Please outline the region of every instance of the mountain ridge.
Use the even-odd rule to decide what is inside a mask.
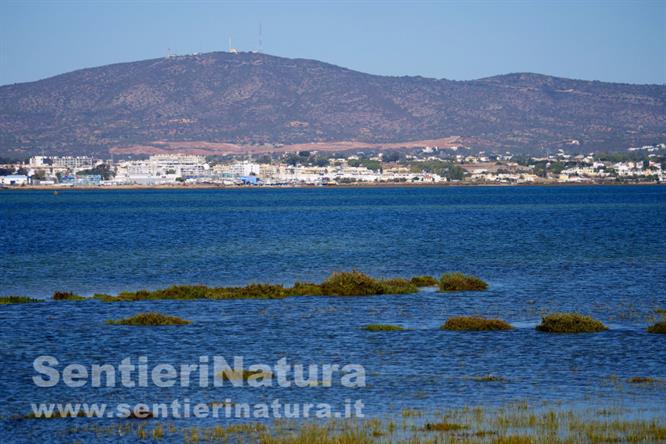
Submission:
[[[23,155],[46,151],[57,154],[136,152],[156,144],[178,150],[178,145],[209,144],[211,155],[227,152],[286,150],[310,144],[326,149],[326,143],[377,147],[416,144],[423,140],[440,140],[477,149],[526,152],[567,147],[610,150],[666,141],[666,86],[625,84],[563,78],[534,73],[512,73],[465,81],[409,76],[382,76],[360,72],[316,60],[278,57],[265,54],[216,52],[118,63],[73,71],[37,81],[0,86],[0,155]]]

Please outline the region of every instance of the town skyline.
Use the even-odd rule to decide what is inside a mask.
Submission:
[[[630,148],[624,152],[573,154],[560,150],[552,154],[538,157],[515,155],[511,153],[474,153],[466,147],[439,148],[431,146],[408,150],[369,152],[337,152],[301,151],[285,153],[266,153],[257,155],[231,154],[224,156],[209,156],[173,153],[105,160],[87,156],[32,156],[25,162],[0,165],[0,185],[15,187],[27,186],[65,188],[71,187],[186,186],[236,187],[241,186],[285,186],[390,185],[423,184],[435,185],[458,184],[482,185],[497,184],[509,185],[522,184],[604,184],[663,183],[666,166],[666,143]]]

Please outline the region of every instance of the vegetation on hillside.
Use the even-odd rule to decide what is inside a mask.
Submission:
[[[518,151],[537,151],[539,146],[567,148],[572,136],[584,141],[586,150],[653,143],[666,137],[663,97],[664,85],[634,85],[584,81],[521,73],[468,81],[371,75],[312,60],[296,60],[262,54],[214,52],[203,54],[139,61],[80,70],[41,80],[0,87],[0,155],[10,155],[20,145],[22,152],[38,153],[42,148],[56,154],[107,155],[109,147],[148,146],[169,136],[170,141],[193,141],[248,143],[274,152],[282,144],[334,141],[381,143],[436,139],[454,135],[460,137],[459,143],[481,149],[509,146]],[[254,85],[251,95],[237,95],[249,85]],[[455,177],[460,171],[453,168],[445,173]],[[190,100],[194,97],[208,97],[212,100]],[[242,108],[242,113],[227,111]]]

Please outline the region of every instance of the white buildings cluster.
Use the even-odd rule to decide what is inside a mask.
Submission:
[[[641,161],[611,161],[598,159],[641,158],[634,156],[615,155],[611,156],[571,155],[562,152],[538,158],[515,158],[509,153],[487,155],[483,153],[473,155],[466,149],[439,157],[437,149],[425,149],[396,156],[394,152],[389,162],[381,153],[373,156],[350,155],[344,158],[325,158],[305,156],[303,160],[304,165],[294,162],[294,154],[285,155],[284,159],[292,164],[274,160],[270,163],[248,160],[230,160],[222,162],[208,162],[205,156],[182,154],[157,154],[141,160],[124,160],[114,163],[85,156],[34,156],[25,163],[1,166],[0,186],[43,185],[66,186],[87,185],[154,185],[185,184],[298,186],[305,185],[392,183],[439,183],[451,180],[478,183],[567,183],[586,182],[603,183],[615,181],[634,182],[663,182],[664,155],[660,154],[666,146],[658,145],[656,153],[646,148],[646,154]],[[426,172],[435,171],[441,174]]]
[[[240,179],[244,182],[252,182],[252,176],[257,178],[265,185],[318,185],[338,183],[372,183],[409,181],[414,182],[439,182],[443,180],[439,175],[409,173],[408,169],[402,168],[388,169],[381,171],[376,171],[360,166],[349,166],[346,161],[337,161],[325,166],[311,166],[279,164],[261,164],[250,161],[244,161],[227,164],[215,165],[212,170],[223,175],[223,177],[233,179]]]
[[[643,179],[656,178],[659,182],[663,182],[663,173],[661,164],[650,160],[646,163],[642,161],[634,162],[630,161],[624,162],[602,162],[595,161],[585,164],[580,164],[573,167],[562,170],[557,178],[559,182],[585,182],[610,180],[614,180],[618,178],[645,178]]]

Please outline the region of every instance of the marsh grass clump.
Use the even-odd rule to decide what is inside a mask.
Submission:
[[[233,370],[226,371],[222,371],[216,374],[216,377],[224,381],[247,381],[253,378],[272,378],[272,373],[267,371],[259,370],[252,370],[244,369],[239,371]]]
[[[662,334],[666,334],[666,321],[662,321],[656,323],[648,328],[647,331],[650,333]]]
[[[402,278],[381,279],[375,279],[363,273],[356,270],[348,272],[335,272],[319,285],[321,291],[320,295],[331,296],[362,296],[388,294],[409,294],[418,292],[418,287],[410,281]]]
[[[73,294],[72,292],[55,292],[52,297],[53,300],[60,300],[79,301],[87,299],[85,297]]]
[[[400,278],[393,278],[379,281],[382,288],[382,294],[409,294],[418,292],[418,287],[410,281]]]
[[[396,325],[378,324],[371,324],[363,327],[364,330],[373,332],[388,331],[404,331],[405,329],[401,326]]]
[[[321,286],[319,284],[308,282],[301,282],[299,281],[294,284],[292,288],[288,289],[289,295],[294,296],[319,296],[323,295]]]
[[[2,296],[0,299],[0,305],[5,304],[17,304],[32,303],[43,302],[43,300],[28,297],[18,296]]]
[[[511,330],[512,326],[508,323],[499,319],[491,319],[475,316],[460,316],[447,319],[444,325],[440,329],[452,331],[484,331],[507,330]]]
[[[658,382],[655,378],[647,377],[632,377],[628,379],[628,382],[634,384],[652,384]]]
[[[385,290],[385,286],[379,281],[359,271],[353,270],[349,272],[335,272],[321,283],[322,294],[330,296],[358,296],[383,294]]]
[[[284,298],[288,296],[288,291],[282,285],[266,284],[255,283],[247,286],[239,288],[233,292],[233,296],[244,298],[265,298],[267,299]]]
[[[123,291],[114,296],[106,294],[95,294],[91,299],[99,300],[103,302],[126,302],[150,300],[195,300],[210,299],[214,300],[235,299],[277,299],[295,296],[359,296],[389,294],[409,294],[418,292],[418,285],[414,282],[423,282],[424,278],[433,279],[427,276],[422,276],[409,280],[400,278],[384,279],[375,279],[358,271],[354,270],[350,272],[335,272],[320,284],[309,282],[296,282],[291,288],[276,284],[253,283],[243,287],[208,287],[204,285],[175,285],[163,289],[153,290]],[[57,292],[53,298],[59,300],[78,300],[89,299],[64,292]]]
[[[418,287],[422,287],[437,286],[438,282],[434,277],[426,275],[422,275],[424,276],[416,276],[411,278],[410,282],[416,286]]]
[[[393,418],[347,419],[331,419],[327,421],[301,421],[277,419],[270,424],[258,423],[216,424],[208,426],[169,423],[163,426],[157,423],[153,426],[152,440],[164,437],[169,441],[182,440],[186,443],[213,442],[254,442],[264,444],[367,444],[397,442],[406,444],[429,443],[509,444],[584,443],[595,444],[664,442],[666,438],[666,423],[662,417],[645,417],[645,409],[589,408],[566,409],[556,402],[556,407],[544,409],[547,404],[534,408],[524,403],[510,404],[500,407],[464,407],[429,413],[405,409],[399,422]],[[96,425],[78,425],[70,431],[84,433],[95,432],[97,437],[131,436],[134,432],[140,440],[150,440],[151,432],[143,422],[127,421],[122,424]],[[231,400],[225,400],[222,406],[227,406]]]
[[[178,317],[166,315],[156,312],[144,312],[125,319],[107,321],[108,324],[115,325],[144,326],[163,326],[186,325],[192,322]]]
[[[553,333],[584,333],[601,332],[609,329],[603,323],[588,316],[576,313],[553,313],[542,318],[542,323],[535,328],[539,331]]]
[[[113,302],[118,301],[123,302],[147,300],[187,300],[210,299],[266,299],[283,298],[289,295],[287,289],[280,285],[264,284],[253,283],[244,287],[209,287],[202,285],[179,285],[153,291],[145,290],[141,290],[134,292],[121,292],[117,296],[99,295],[99,299],[105,302]]]
[[[466,275],[462,273],[449,273],[442,275],[442,276],[439,282],[439,290],[443,292],[460,291],[482,291],[488,289],[488,284],[484,281],[476,276]]]
[[[438,423],[426,423],[424,427],[425,431],[432,431],[443,432],[458,431],[463,430],[469,428],[469,426],[464,424],[453,423],[445,422],[440,422]]]

